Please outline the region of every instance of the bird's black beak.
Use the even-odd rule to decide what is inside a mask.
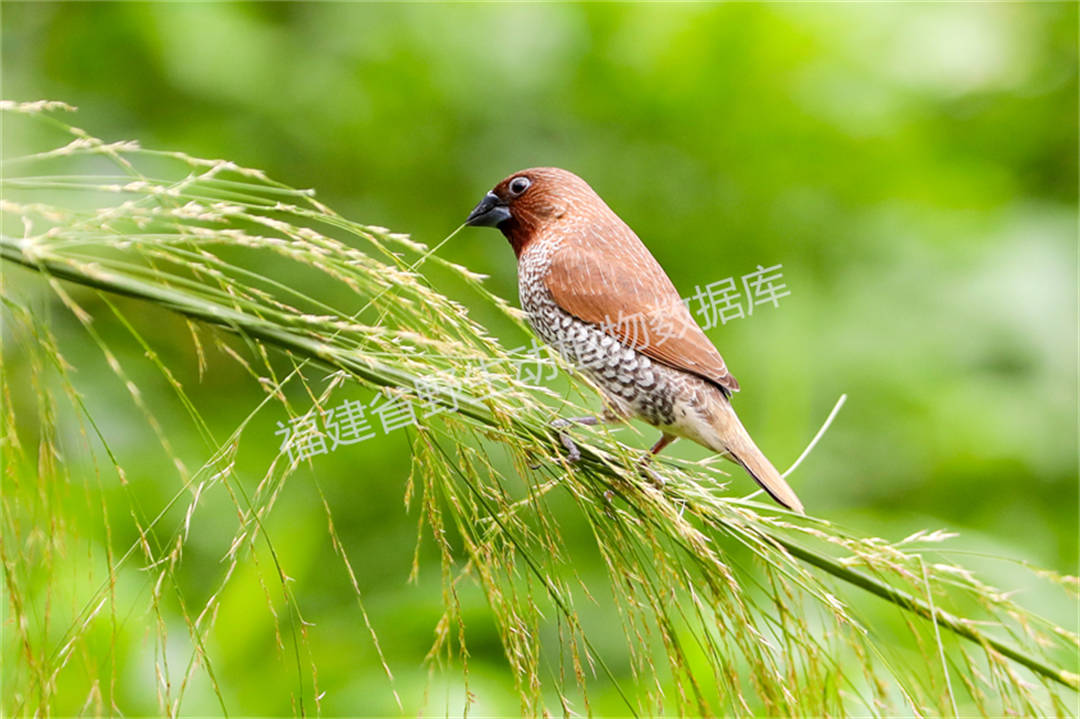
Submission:
[[[496,227],[504,221],[511,219],[511,212],[502,201],[493,192],[488,192],[480,202],[471,212],[467,218],[465,224],[475,226]]]

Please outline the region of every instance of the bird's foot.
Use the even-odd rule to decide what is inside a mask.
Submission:
[[[560,418],[553,421],[550,426],[557,431],[560,442],[567,451],[567,462],[573,464],[580,460],[581,454],[579,449],[565,428],[570,426],[574,420]]]
[[[549,426],[555,430],[560,442],[567,452],[566,461],[571,464],[575,463],[581,459],[581,452],[566,429],[574,424],[589,425],[598,425],[601,421],[599,417],[586,416],[587,417],[563,418],[558,418],[552,421]],[[530,465],[530,469],[538,469],[542,463]]]
[[[678,438],[674,435],[665,433],[642,458],[639,463],[639,468],[643,475],[647,477],[654,485],[658,489],[662,489],[666,483],[665,479],[649,467],[652,458]]]
[[[651,481],[654,486],[658,489],[663,489],[667,480],[649,466],[653,454],[649,453],[639,463],[639,469],[644,476]]]

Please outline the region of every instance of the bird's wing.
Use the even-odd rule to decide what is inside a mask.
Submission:
[[[598,325],[625,344],[663,364],[695,374],[730,392],[738,391],[740,385],[728,371],[720,354],[694,320],[671,281],[656,260],[628,226],[620,221],[618,225],[591,229],[577,242],[564,242],[554,254],[544,282],[561,308],[584,321]]]

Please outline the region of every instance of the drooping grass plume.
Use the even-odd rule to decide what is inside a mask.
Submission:
[[[319,712],[322,693],[307,620],[270,525],[278,503],[302,463],[303,421],[262,475],[246,483],[236,467],[242,446],[268,440],[247,430],[256,417],[273,409],[295,418],[324,416],[348,381],[424,411],[412,437],[413,466],[405,501],[439,556],[444,612],[427,660],[436,668],[454,667],[468,692],[470,622],[462,612],[461,593],[467,584],[483,591],[524,714],[590,714],[600,694],[616,694],[627,715],[1076,715],[1078,636],[957,563],[949,533],[923,532],[898,541],[855,535],[822,519],[798,517],[771,505],[729,495],[714,464],[668,460],[656,467],[666,480],[660,487],[636,471],[640,454],[600,428],[575,431],[584,458],[572,467],[547,423],[557,405],[564,414],[597,405],[594,392],[580,381],[570,398],[557,395],[520,371],[524,359],[550,370],[559,362],[511,351],[470,316],[468,304],[488,304],[520,325],[519,312],[485,290],[482,278],[402,235],[345,219],[304,192],[232,163],[102,141],[65,123],[59,103],[3,103],[6,120],[50,129],[65,140],[33,154],[3,159],[0,253],[4,261],[3,488],[0,499],[5,617],[2,708],[6,714],[46,714],[73,703],[66,686],[86,676],[85,713],[113,714],[124,672],[115,644],[133,601],[127,589],[133,571],[148,583],[139,618],[152,636],[156,700],[163,713],[180,714],[189,685],[208,684],[222,713],[246,713],[229,701],[228,680],[216,671],[215,648],[229,632],[217,624],[223,596],[247,564],[271,563],[263,588],[276,628],[274,642],[295,665],[294,713]],[[162,351],[125,313],[116,296],[134,298],[186,317],[200,363],[237,362],[265,397],[227,437],[215,432]],[[54,334],[51,295],[82,325],[84,341],[122,382],[123,396],[144,418],[144,437],[168,462],[156,504],[129,490],[132,471],[113,447],[120,441],[83,401],[73,348]],[[196,592],[182,576],[194,522],[210,496],[227,499],[234,522],[213,587]],[[175,446],[124,359],[142,354],[171,388],[201,449]],[[401,695],[383,649],[390,638],[371,624],[348,544],[338,535],[320,480],[315,486],[332,543],[358,606],[357,631],[367,635],[404,712],[414,699]],[[100,547],[72,577],[70,556],[82,539],[64,520],[75,498],[57,488],[78,486],[91,506],[101,505]],[[69,476],[70,443],[81,443],[95,462],[90,476]],[[606,582],[589,581],[575,570],[575,557],[592,554],[607,567]],[[904,618],[905,636],[884,640],[874,622],[888,608]],[[1077,579],[1033,570],[1049,591],[1076,598]],[[357,302],[342,308],[302,287],[347,286]],[[430,280],[433,266],[471,293],[452,300]],[[562,527],[580,521],[592,539],[586,548],[567,541]],[[97,318],[115,318],[127,336],[103,336]],[[32,385],[16,387],[12,356]],[[618,652],[598,638],[619,635]]]

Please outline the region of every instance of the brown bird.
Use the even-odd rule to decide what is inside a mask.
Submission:
[[[715,347],[697,325],[668,276],[638,237],[579,176],[559,168],[533,168],[514,173],[495,186],[471,212],[465,224],[497,227],[508,239],[517,257],[520,301],[535,332],[602,389],[610,403],[603,420],[612,421],[637,416],[664,433],[645,458],[656,454],[680,436],[723,454],[742,467],[781,505],[801,513],[804,509],[797,496],[755,444],[732,408],[731,395],[740,388]],[[560,430],[572,422],[597,425],[602,418],[584,417],[553,422]],[[579,455],[569,438],[564,440],[573,460]]]

